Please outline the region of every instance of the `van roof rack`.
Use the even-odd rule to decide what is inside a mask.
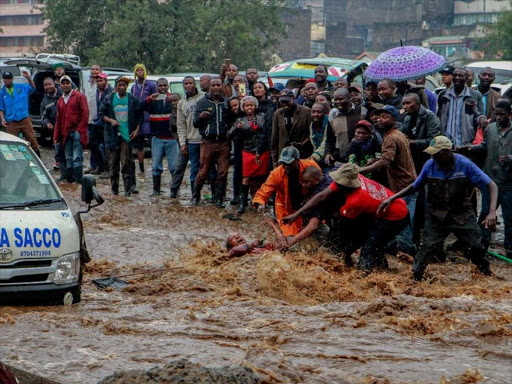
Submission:
[[[55,59],[65,61],[71,64],[73,64],[79,66],[81,61],[79,56],[70,54],[66,54],[46,53],[41,53],[36,56],[36,59],[43,62],[47,62],[51,59]]]

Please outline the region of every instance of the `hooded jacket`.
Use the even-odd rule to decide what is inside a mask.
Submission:
[[[194,118],[193,125],[198,128],[203,139],[216,142],[223,142],[227,141],[227,134],[230,125],[229,118],[228,107],[225,99],[222,96],[219,102],[214,102],[209,93],[206,93],[204,97],[198,100],[194,113]],[[209,117],[205,119],[199,117],[201,113],[206,111],[210,113]]]
[[[57,117],[57,104],[58,100],[62,94],[56,87],[55,96],[51,96],[45,93],[42,101],[40,107],[40,115],[42,119],[41,124],[45,128],[49,122],[50,123],[55,126],[56,121]]]
[[[199,91],[196,95],[182,99],[178,102],[177,109],[177,132],[180,144],[180,145],[191,144],[199,144],[201,141],[201,135],[198,128],[194,124],[194,112],[198,101],[205,96],[203,91]]]
[[[89,111],[86,96],[82,93],[73,89],[66,104],[62,96],[58,99],[57,106],[57,118],[54,130],[54,141],[58,142],[62,140],[64,146],[70,133],[76,131],[80,134],[80,142],[85,147],[88,141],[87,130],[89,118]]]

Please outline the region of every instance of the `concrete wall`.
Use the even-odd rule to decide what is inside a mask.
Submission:
[[[287,31],[288,37],[281,39],[276,51],[277,54],[285,61],[286,61],[298,58],[308,58],[311,54],[311,10],[307,8],[303,9],[284,9],[281,13],[281,20],[288,24]]]
[[[483,13],[496,13],[502,11],[511,9],[510,2],[509,0],[466,0],[464,1],[460,0],[456,0],[454,4],[454,15],[462,14]]]

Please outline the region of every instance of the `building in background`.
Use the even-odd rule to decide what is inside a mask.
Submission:
[[[32,56],[41,50],[45,43],[44,25],[42,12],[34,6],[40,4],[42,0],[0,0],[0,28],[4,31],[0,33],[0,57],[18,57],[26,55]]]

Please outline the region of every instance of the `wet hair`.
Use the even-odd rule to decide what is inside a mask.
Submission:
[[[182,81],[184,84],[185,80],[190,79],[192,79],[194,82],[195,84],[195,78],[192,76],[188,75],[184,77]]]
[[[320,64],[315,67],[323,67],[326,73],[328,74],[328,69],[326,65],[325,65]]]
[[[386,83],[389,87],[394,88],[396,88],[396,85],[394,81],[390,79],[387,78],[382,80],[378,83],[382,82]]]
[[[377,82],[373,81],[368,81],[367,83],[366,81],[365,88],[371,86],[375,87],[376,89],[378,85]]]
[[[227,251],[229,251],[234,247],[230,244],[229,240],[226,240],[225,244]],[[229,239],[229,236],[228,237]]]
[[[506,112],[510,114],[512,110],[511,103],[506,101],[507,100],[505,100],[497,102],[495,109],[496,109],[500,108],[505,110]]]
[[[479,74],[481,75],[483,71],[488,70],[490,70],[492,73],[494,77],[495,75],[495,70],[493,68],[489,67],[484,67],[486,68],[482,68]]]
[[[157,84],[161,82],[166,82],[164,83],[168,85],[168,80],[165,78],[162,77],[157,80]]]
[[[324,91],[322,92],[321,92],[316,96],[320,95],[325,97],[330,104],[332,101],[332,97],[330,93]]]
[[[336,97],[340,96],[341,97],[350,97],[350,93],[347,88],[343,88],[345,87],[341,88],[340,88],[335,91],[333,96]]]
[[[53,85],[55,83],[54,79],[50,77],[46,77],[45,79],[44,77],[43,83],[43,85],[45,81],[46,82],[48,80],[52,82]]]
[[[468,73],[466,69],[461,67],[458,67],[454,69],[453,73],[454,75],[455,71],[460,71],[464,72],[464,74],[466,78],[468,77]]]
[[[302,177],[311,176],[320,178],[322,175],[322,174],[321,170],[314,166],[309,166],[305,168],[302,174]]]
[[[320,102],[316,102],[312,105],[311,109],[316,105],[320,105],[324,111],[324,113],[328,113],[328,109],[326,103]]]
[[[253,102],[255,105],[256,109],[258,108],[259,104],[258,100],[255,97],[251,96],[246,96],[241,100],[240,107],[243,109],[244,104],[248,102]]]
[[[414,100],[417,104],[421,104],[421,100],[418,94],[414,93],[408,93],[404,95],[403,98],[408,98]]]

